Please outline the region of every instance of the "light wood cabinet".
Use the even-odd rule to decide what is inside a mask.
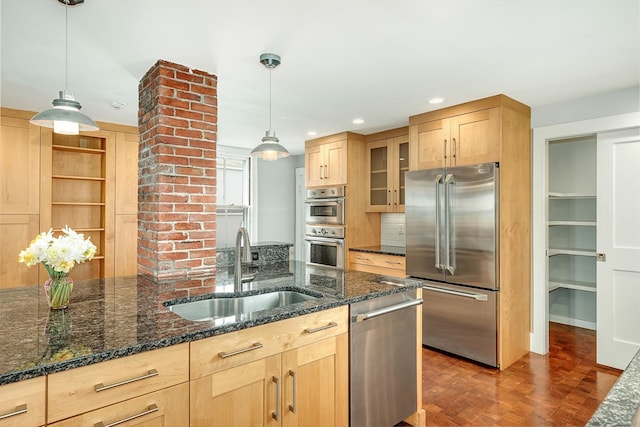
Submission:
[[[40,128],[30,124],[28,119],[19,116],[15,110],[2,109],[2,118],[0,122],[0,289],[39,283],[38,268],[31,268],[17,262],[18,253],[27,247],[29,243],[39,232],[39,193],[40,147]]]
[[[355,251],[349,251],[349,268],[355,270],[396,277],[406,277],[406,259],[404,256],[383,254]]]
[[[470,112],[449,117],[430,119],[430,113],[412,117],[410,131],[412,144],[411,153],[411,170],[461,166],[489,162],[498,162],[500,158],[500,107],[495,107]],[[468,107],[473,110],[473,105]]]
[[[19,426],[43,426],[45,423],[45,409],[46,381],[45,376],[0,386],[0,427]]]
[[[76,416],[103,407],[128,400],[175,385],[187,382],[189,377],[189,344],[185,343],[104,362],[48,375],[48,413],[47,419],[49,423]],[[134,407],[126,407],[116,413],[126,413]]]
[[[306,187],[321,187],[345,185],[347,180],[347,140],[325,142],[321,140],[311,142],[307,142],[305,150],[306,176]]]
[[[367,136],[366,150],[367,200],[367,212],[405,212],[405,185],[404,178],[405,172],[409,170],[409,143],[408,128],[402,128],[398,130],[402,135],[398,136],[390,136],[396,132],[391,131]]]
[[[190,414],[191,426],[274,426],[317,425],[340,426],[348,424],[348,307],[345,306],[197,341],[191,343],[191,403]]]
[[[81,427],[112,426],[119,425],[131,427],[164,427],[189,426],[189,387],[187,382],[115,404],[48,425],[54,427]]]

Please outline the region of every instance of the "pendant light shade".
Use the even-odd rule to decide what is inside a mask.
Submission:
[[[30,122],[36,125],[46,127],[53,128],[55,133],[71,135],[77,135],[81,131],[96,131],[100,129],[93,120],[84,114],[80,112],[81,107],[80,103],[76,101],[74,95],[66,90],[59,92],[59,98],[52,100],[53,107],[38,114],[31,118]],[[84,0],[57,0],[65,5],[65,88],[67,87],[68,37],[68,7],[83,3]]]
[[[59,91],[59,98],[52,101],[54,107],[44,111],[34,116],[29,122],[39,126],[53,128],[55,133],[73,135],[79,134],[79,131],[95,131],[100,129],[93,120],[79,111],[82,106],[76,101],[71,93],[64,91]]]
[[[260,55],[260,62],[270,71],[269,78],[269,128],[262,139],[262,143],[253,149],[251,153],[252,157],[260,157],[264,160],[271,161],[286,157],[290,155],[286,148],[279,144],[279,140],[275,135],[275,131],[271,130],[271,70],[279,65],[281,60],[279,55],[268,53]]]

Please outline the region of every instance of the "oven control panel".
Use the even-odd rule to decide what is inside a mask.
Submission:
[[[325,188],[307,189],[307,199],[316,199],[331,198],[335,198],[344,197],[344,187],[327,187]]]
[[[344,227],[335,227],[324,225],[320,225],[314,226],[309,224],[306,228],[306,235],[310,236],[319,237],[335,238],[344,239]]]

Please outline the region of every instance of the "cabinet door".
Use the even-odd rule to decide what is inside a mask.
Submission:
[[[449,155],[451,159],[450,166],[461,166],[487,162],[498,162],[500,159],[500,111],[499,107],[489,109],[457,116],[451,118],[451,132],[450,151]]]
[[[410,126],[410,138],[411,142],[410,165],[410,170],[430,169],[434,168],[445,167],[448,155],[447,150],[447,144],[449,137],[449,119],[442,119],[423,123],[416,125]]]
[[[30,125],[29,120],[10,117],[2,117],[0,144],[0,214],[26,214],[33,215],[39,213],[40,167],[40,134],[38,126]]]
[[[367,143],[366,148],[367,182],[368,187],[367,192],[368,205],[366,210],[369,212],[388,212],[392,210],[392,201],[391,186],[393,185],[392,164],[392,155],[391,151],[393,139]]]
[[[189,426],[189,390],[188,383],[184,383],[163,390],[132,399],[71,418],[48,426],[55,427],[93,427],[98,425],[103,426],[144,427],[162,427]]]
[[[306,185],[307,187],[316,186],[320,186],[323,184],[322,171],[324,164],[322,145],[313,146],[307,147],[305,151]]]
[[[327,339],[283,353],[282,366],[284,388],[283,395],[283,402],[284,414],[283,423],[285,427],[314,425],[339,427],[348,425],[348,337],[346,333]]]
[[[340,141],[336,142],[330,143],[324,145],[324,167],[323,171],[324,181],[324,185],[328,185],[332,186],[339,185],[346,185],[347,171],[347,152],[346,141]]]
[[[33,238],[40,232],[39,227],[39,215],[0,215],[0,260],[2,260],[0,266],[0,289],[38,284],[38,272],[41,267],[37,266],[28,267],[23,263],[17,262],[19,252],[27,247]]]
[[[190,406],[190,427],[279,426],[282,415],[281,383],[280,364],[281,356],[279,354],[251,362],[191,381],[190,388],[191,401]]]
[[[393,189],[393,212],[405,212],[405,173],[409,170],[410,158],[410,144],[409,144],[408,136],[394,138],[392,161],[393,165],[392,171],[393,171],[391,188]]]

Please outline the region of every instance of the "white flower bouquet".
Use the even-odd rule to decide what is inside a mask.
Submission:
[[[66,225],[62,230],[62,235],[54,238],[52,228],[47,232],[43,232],[35,237],[27,248],[19,253],[19,262],[24,262],[28,267],[41,263],[45,268],[50,276],[49,287],[45,283],[45,288],[51,308],[64,308],[68,304],[73,282],[68,277],[70,271],[75,265],[92,259],[96,252],[96,246],[90,241],[90,237],[85,239],[83,234],[77,233]]]

